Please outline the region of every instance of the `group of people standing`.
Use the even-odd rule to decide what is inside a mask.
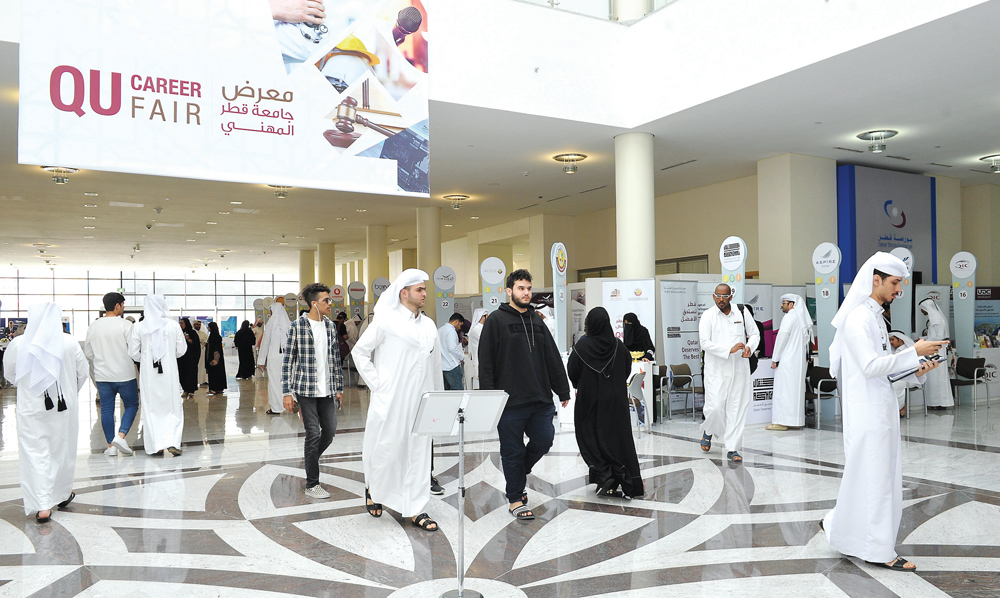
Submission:
[[[177,358],[177,368],[183,395],[191,399],[200,386],[208,386],[208,396],[220,394],[228,387],[223,350],[223,340],[216,322],[208,322],[208,332],[204,331],[202,321],[196,320],[192,323],[189,318],[181,318],[179,324],[185,343],[186,349],[183,355]]]

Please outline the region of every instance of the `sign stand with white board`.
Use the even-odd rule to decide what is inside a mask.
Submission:
[[[509,396],[505,391],[487,390],[483,391],[445,391],[427,392],[422,396],[412,431],[415,434],[429,436],[458,436],[459,446],[458,511],[459,515],[457,557],[457,572],[458,588],[444,593],[440,598],[484,598],[481,593],[463,588],[465,571],[464,552],[465,486],[464,478],[465,470],[464,435],[467,425],[471,433],[482,434],[494,433]],[[467,413],[473,398],[475,407]]]
[[[488,257],[481,263],[480,272],[482,287],[483,306],[489,314],[495,311],[506,299],[505,283],[506,267],[502,260],[496,257]]]

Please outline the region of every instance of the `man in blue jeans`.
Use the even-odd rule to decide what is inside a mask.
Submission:
[[[338,409],[343,398],[343,377],[336,324],[329,319],[332,301],[329,287],[321,283],[313,283],[303,288],[302,297],[309,307],[308,311],[291,324],[286,341],[282,369],[283,408],[290,411],[298,402],[306,434],[304,445],[304,464],[306,476],[305,495],[314,499],[328,499],[331,495],[319,485],[319,457],[330,445],[336,430]]]
[[[498,425],[501,458],[510,513],[520,521],[533,519],[535,514],[527,507],[526,476],[551,446],[554,436],[553,418],[555,413],[553,394],[557,395],[565,408],[569,400],[569,384],[563,363],[554,339],[541,318],[531,306],[531,275],[527,270],[517,269],[508,276],[505,286],[510,302],[500,306],[485,322],[479,344],[480,386],[482,390],[503,390],[510,395]],[[530,439],[526,446],[523,440],[525,434]]]
[[[128,353],[128,340],[131,334],[133,323],[123,318],[125,297],[120,293],[112,292],[104,295],[103,302],[106,314],[90,325],[84,347],[84,354],[90,362],[101,406],[101,424],[109,447],[103,452],[109,456],[117,456],[119,452],[127,456],[134,453],[125,440],[137,413],[139,400],[135,365]],[[121,425],[116,436],[114,413],[118,394],[122,399],[124,406],[121,419]]]

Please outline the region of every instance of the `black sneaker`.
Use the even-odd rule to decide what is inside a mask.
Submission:
[[[436,477],[432,476],[430,486],[430,491],[432,495],[444,495],[444,488],[440,486]]]

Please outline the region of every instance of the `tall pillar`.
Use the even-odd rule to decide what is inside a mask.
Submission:
[[[336,284],[336,280],[335,269],[336,265],[335,258],[335,243],[318,243],[318,281],[329,286]]]
[[[837,243],[837,188],[835,160],[795,154],[784,154],[758,161],[758,248],[749,247],[748,252],[758,251],[760,280],[774,284],[799,285],[814,280],[814,267],[811,260],[813,249],[822,242]],[[728,233],[720,230],[720,237],[724,238]]]
[[[968,251],[974,254],[977,260],[976,281],[977,286],[990,286],[1000,284],[1000,260],[994,257],[1000,254],[1000,237],[996,233],[1000,224],[1000,186],[991,184],[961,188],[962,234],[961,250]],[[938,269],[938,284],[946,284],[951,280],[949,271]],[[938,214],[940,218],[942,208],[938,207]]]
[[[299,250],[299,285],[300,289],[312,283],[316,282],[315,255],[315,250]]]
[[[615,137],[617,264],[617,277],[621,279],[653,278],[655,274],[654,153],[654,135],[647,133],[626,133]]]
[[[346,289],[350,282],[351,282],[350,278],[349,265],[348,263],[343,263],[336,269],[340,276],[340,281],[336,284],[339,284]]]
[[[432,277],[435,270],[441,266],[441,241],[440,228],[441,212],[439,207],[417,207],[417,267]],[[431,292],[433,285],[432,280],[429,284],[428,298],[424,310],[434,321],[436,317],[436,302]]]
[[[368,225],[366,229],[366,249],[368,270],[365,282],[367,289],[367,302],[373,306],[374,296],[372,289],[372,281],[380,277],[389,278],[389,268],[387,227],[383,225]]]

